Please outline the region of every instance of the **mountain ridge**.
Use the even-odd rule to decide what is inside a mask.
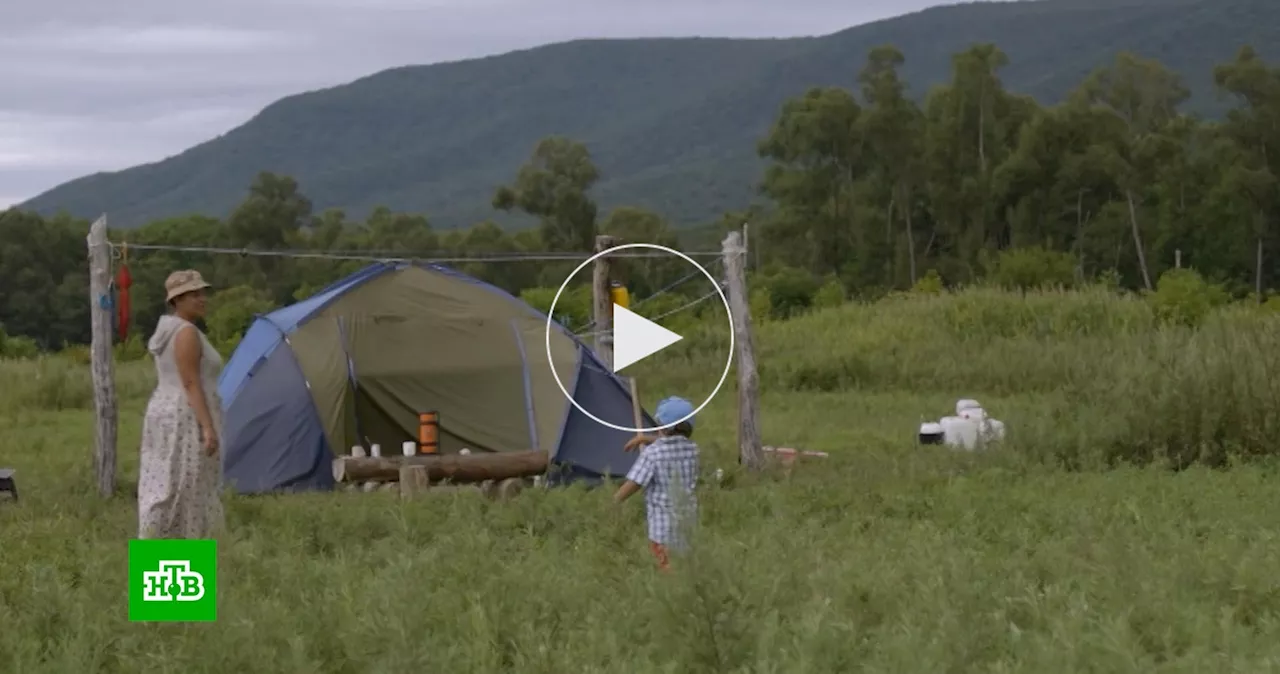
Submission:
[[[1053,104],[1090,72],[1124,50],[1159,59],[1181,74],[1195,95],[1188,109],[1214,115],[1224,106],[1212,96],[1211,67],[1232,57],[1241,44],[1251,43],[1270,59],[1280,41],[1280,3],[1257,0],[1136,0],[1107,4],[1091,0],[1041,0],[1033,2],[975,2],[930,8],[813,37],[783,38],[680,38],[578,39],[471,59],[387,69],[340,85],[286,96],[265,107],[245,123],[172,157],[116,172],[93,174],[59,185],[21,206],[47,214],[63,209],[83,218],[107,211],[116,225],[131,226],[162,217],[199,213],[222,217],[242,199],[254,174],[263,170],[293,175],[318,208],[341,207],[357,218],[377,205],[424,213],[439,227],[465,226],[486,218],[509,226],[521,220],[492,210],[489,201],[495,187],[511,178],[539,138],[560,134],[585,142],[603,175],[593,192],[604,210],[623,203],[650,208],[685,226],[710,220],[722,211],[743,208],[752,200],[762,164],[755,156],[755,141],[765,133],[783,101],[815,85],[853,86],[868,49],[889,42],[907,56],[902,72],[914,99],[948,78],[950,56],[976,42],[995,42],[1010,58],[1000,76],[1010,90]]]

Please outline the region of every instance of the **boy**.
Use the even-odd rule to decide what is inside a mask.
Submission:
[[[664,426],[680,421],[674,426],[660,430],[658,437],[638,435],[626,444],[625,451],[631,451],[644,446],[624,483],[614,495],[615,502],[620,503],[644,488],[650,548],[662,570],[669,570],[669,551],[683,552],[687,550],[689,529],[697,517],[697,503],[694,491],[699,472],[699,448],[691,441],[694,407],[682,398],[670,397],[659,403],[655,415],[659,425]]]

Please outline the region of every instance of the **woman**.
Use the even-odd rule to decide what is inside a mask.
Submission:
[[[196,270],[185,270],[172,273],[165,282],[166,300],[171,312],[161,317],[147,347],[156,362],[158,384],[147,406],[142,435],[138,496],[139,538],[208,538],[222,526],[220,439],[222,426],[221,403],[217,394],[217,380],[222,358],[193,323],[205,314],[207,284]]]

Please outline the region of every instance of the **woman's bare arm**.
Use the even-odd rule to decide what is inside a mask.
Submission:
[[[212,429],[212,419],[200,376],[200,363],[203,349],[197,330],[193,325],[182,328],[174,338],[175,359],[181,380],[189,402],[202,429]]]

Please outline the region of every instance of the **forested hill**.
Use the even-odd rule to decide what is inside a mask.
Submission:
[[[817,85],[855,86],[855,73],[871,47],[892,43],[907,56],[901,72],[916,99],[949,76],[951,56],[976,42],[995,42],[1010,60],[999,73],[1007,88],[1052,104],[1122,49],[1156,59],[1182,75],[1193,94],[1187,109],[1213,116],[1226,105],[1212,92],[1212,66],[1230,60],[1242,43],[1253,44],[1264,58],[1280,57],[1280,3],[1275,0],[1043,0],[1035,2],[975,3],[931,9],[814,38],[766,40],[691,39],[584,40],[467,61],[388,70],[339,87],[289,97],[270,105],[246,125],[158,163],[76,179],[34,198],[23,207],[49,214],[62,209],[82,218],[108,211],[115,226],[133,226],[162,217],[198,213],[222,217],[242,200],[256,173],[265,170],[296,177],[317,208],[341,207],[358,218],[376,205],[426,214],[437,227],[465,226],[484,219],[504,220],[490,205],[495,186],[508,180],[541,137],[560,133],[585,142],[602,174],[593,192],[603,210],[623,203],[655,210],[679,225],[708,221],[753,199],[762,171],[755,149],[785,100]]]

